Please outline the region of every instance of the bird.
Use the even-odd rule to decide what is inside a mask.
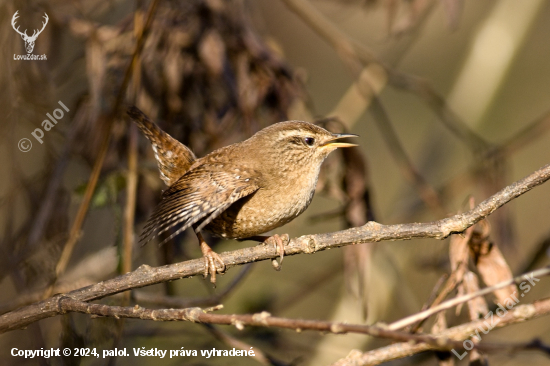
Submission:
[[[215,150],[201,158],[197,158],[189,148],[165,132],[139,109],[133,106],[128,108],[127,113],[151,143],[160,172],[160,177],[168,187],[162,194],[161,200],[147,221],[139,240],[143,244],[170,230],[174,230],[161,244],[192,227],[197,236],[205,264],[204,277],[210,276],[210,280],[215,286],[216,274],[225,272],[225,264],[219,255],[210,248],[201,234],[205,231],[223,239],[253,240],[276,245],[281,264],[284,253],[284,247],[289,241],[288,234],[267,236],[261,235],[288,223],[304,212],[312,201],[322,163],[330,153],[338,148],[352,147],[357,145],[339,140],[358,135],[332,133],[312,123],[301,121],[288,121],[275,123],[262,129],[247,139]]]

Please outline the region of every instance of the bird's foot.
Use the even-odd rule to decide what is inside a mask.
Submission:
[[[284,246],[289,243],[289,235],[285,234],[281,235],[276,234],[269,237],[264,240],[264,243],[269,244],[274,244],[278,250],[279,256],[279,262],[276,258],[272,259],[272,265],[276,271],[280,271],[285,251]]]
[[[204,278],[208,278],[207,277],[210,272],[210,281],[215,287],[216,281],[216,273],[223,273],[225,270],[225,264],[219,255],[215,252],[203,241],[200,244],[200,245],[204,260],[205,264],[204,272],[203,274]],[[217,263],[219,266],[218,268]]]

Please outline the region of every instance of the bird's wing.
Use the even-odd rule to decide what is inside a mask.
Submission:
[[[160,244],[162,244],[169,240],[200,220],[204,219],[196,229],[197,233],[232,204],[238,200],[253,193],[259,189],[260,173],[251,169],[246,169],[235,165],[215,163],[217,164],[205,164],[195,168],[185,174],[173,185],[163,193],[162,200],[149,219],[140,238],[140,242],[144,244],[155,237],[172,228],[178,226],[177,230]]]

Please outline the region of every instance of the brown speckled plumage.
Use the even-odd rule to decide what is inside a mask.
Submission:
[[[178,180],[189,168],[197,159],[191,150],[165,132],[136,107],[132,107],[128,109],[128,113],[142,132],[150,141],[159,167],[161,178],[169,187]]]
[[[340,138],[354,136],[333,134],[322,128],[307,122],[295,121],[280,122],[265,128],[246,140],[224,147],[196,160],[191,151],[162,131],[134,106],[128,112],[152,143],[163,180],[171,186],[162,194],[162,200],[147,223],[140,241],[147,241],[172,228],[177,229],[165,241],[192,226],[198,235],[205,257],[214,254],[202,239],[200,232],[204,230],[224,238],[242,239],[256,236],[286,224],[302,213],[312,200],[321,164],[332,150],[353,145],[334,141]],[[211,257],[206,259],[207,271],[209,266],[213,282],[216,268]],[[283,244],[276,238],[282,252]],[[213,259],[221,262],[219,257]],[[176,179],[175,174],[181,174]]]

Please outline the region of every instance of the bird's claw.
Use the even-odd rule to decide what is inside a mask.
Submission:
[[[205,262],[205,266],[203,276],[205,278],[207,278],[210,272],[210,282],[216,285],[216,273],[223,273],[225,270],[225,264],[219,255],[215,252],[209,248],[203,251],[203,257]],[[218,263],[219,267],[215,265]]]
[[[285,234],[281,235],[276,234],[264,240],[266,244],[274,244],[278,250],[279,256],[279,262],[276,258],[272,259],[272,265],[276,271],[280,271],[285,251],[284,246],[289,243],[289,235]]]

